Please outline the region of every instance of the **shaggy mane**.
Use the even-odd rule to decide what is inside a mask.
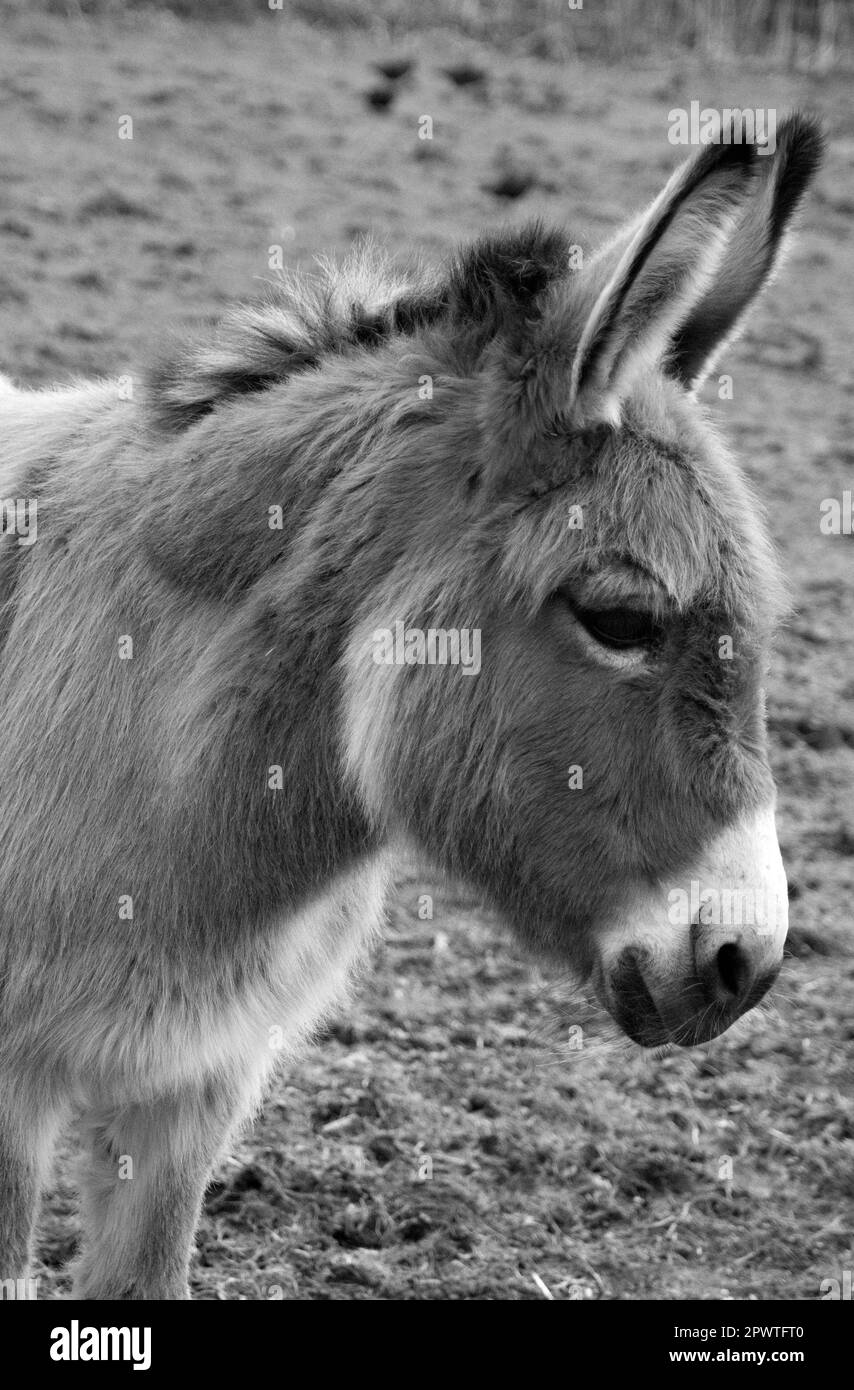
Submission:
[[[402,270],[373,245],[361,245],[340,264],[321,258],[315,273],[283,272],[261,301],[236,306],[201,339],[185,343],[163,356],[147,376],[149,418],[166,431],[180,432],[230,398],[268,388],[298,372],[318,368],[327,356],[354,350],[374,350],[395,335],[409,335],[438,323],[465,325],[481,346],[504,325],[532,312],[533,304],[552,280],[569,272],[569,238],[534,221],[523,228],[505,230],[479,239],[436,271],[417,264]]]

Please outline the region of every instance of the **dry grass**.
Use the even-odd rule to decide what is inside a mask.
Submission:
[[[854,11],[850,0],[624,0],[606,5],[555,0],[420,0],[416,6],[408,0],[271,0],[292,16],[319,27],[365,31],[394,40],[414,32],[438,29],[458,33],[482,43],[513,48],[559,62],[577,53],[616,63],[638,57],[690,52],[702,57],[754,55],[771,64],[824,69],[850,62]],[[39,10],[63,16],[117,17],[131,9],[163,8],[184,19],[209,23],[262,20],[272,7],[268,0],[35,0],[1,0],[0,11]]]

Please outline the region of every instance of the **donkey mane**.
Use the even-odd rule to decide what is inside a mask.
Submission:
[[[419,264],[400,268],[373,242],[358,245],[341,264],[319,257],[316,272],[282,272],[259,301],[239,305],[208,333],[167,351],[148,373],[148,418],[167,432],[179,433],[236,396],[262,391],[295,375],[318,367],[330,356],[375,349],[397,335],[405,336],[435,325],[458,325],[468,357],[476,358],[499,329],[509,330],[533,312],[536,300],[554,279],[568,275],[570,237],[535,220],[519,228],[508,228],[486,235],[459,252],[438,272]]]

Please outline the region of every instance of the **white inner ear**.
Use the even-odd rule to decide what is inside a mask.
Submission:
[[[679,167],[647,211],[588,269],[586,281],[594,300],[584,322],[570,374],[570,406],[577,419],[615,419],[621,396],[637,374],[658,364],[679,327],[699,301],[709,293],[732,236],[756,187],[756,161],[733,147],[721,146],[718,150],[707,149]]]
[[[611,324],[607,322],[614,300],[646,234],[647,218],[621,257],[609,281],[601,291],[588,318],[573,363],[570,397],[583,422],[595,420],[616,424],[620,415],[620,402],[640,375],[659,366],[676,331],[714,282],[723,263],[736,221],[734,214],[716,223],[685,213],[680,226],[664,237],[628,291],[621,309]],[[599,359],[592,377],[582,384],[582,374],[594,344],[604,334],[605,345],[598,348]]]
[[[675,333],[699,301],[712,286],[726,257],[735,221],[734,217],[716,228],[704,228],[704,239],[696,254],[693,264],[684,266],[681,275],[681,285],[677,282],[645,328],[633,336],[629,335],[609,359],[607,376],[610,390],[620,395],[624,393],[638,375],[660,364]],[[631,313],[632,299],[630,294],[626,307],[626,314]]]

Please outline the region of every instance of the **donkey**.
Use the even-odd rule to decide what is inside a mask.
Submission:
[[[36,1201],[58,1127],[76,1113],[86,1141],[80,1180],[84,1237],[73,1284],[77,1298],[182,1299],[201,1198],[217,1155],[258,1104],[274,1067],[325,1018],[381,924],[384,887],[401,846],[411,846],[482,894],[531,949],[576,971],[628,1036],[646,1048],[709,1041],[760,1000],[780,968],[786,927],[786,883],[774,825],[774,788],[767,757],[762,677],[783,591],[756,503],[694,394],[777,264],[787,227],[822,154],[816,121],[796,114],[781,127],[773,157],[746,143],[708,145],[676,172],[653,204],[580,269],[567,235],[536,224],[480,238],[437,271],[394,271],[375,251],[276,287],[263,304],[238,310],[202,341],[164,353],[130,401],[115,382],[0,394],[3,498],[29,500],[38,535],[3,536],[0,701],[5,738],[0,830],[0,1279],[26,1278]],[[480,672],[424,655],[412,633],[479,633]],[[722,914],[713,904],[748,894],[756,910]],[[404,624],[403,661],[380,639]]]

